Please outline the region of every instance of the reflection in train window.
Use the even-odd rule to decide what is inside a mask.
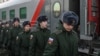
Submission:
[[[2,20],[5,20],[6,18],[6,11],[2,11]]]
[[[10,10],[10,14],[8,15],[10,15],[10,19],[13,19],[15,16],[15,10]]]
[[[53,13],[55,17],[59,17],[61,12],[61,6],[60,2],[55,2],[53,6]]]
[[[21,19],[25,19],[27,16],[27,8],[26,7],[22,7],[21,9],[20,7],[20,17]]]

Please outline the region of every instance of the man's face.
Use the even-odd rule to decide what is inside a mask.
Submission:
[[[4,28],[7,26],[4,24],[0,25]]]
[[[72,25],[66,24],[68,23],[63,23],[63,28],[64,26],[65,30],[69,32],[72,31],[74,26]]]
[[[31,29],[30,25],[26,25],[24,28],[25,31],[29,31]]]
[[[7,23],[6,26],[7,27],[11,26]]]
[[[17,22],[16,20],[14,23],[15,26],[18,26],[19,24],[18,20]]]
[[[48,25],[47,21],[44,21],[40,23],[40,27],[43,28],[47,28],[47,23]]]

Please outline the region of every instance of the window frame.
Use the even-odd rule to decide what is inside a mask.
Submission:
[[[11,19],[13,19],[15,17],[15,9],[13,9],[9,11],[10,20]],[[13,12],[14,14],[10,14]]]
[[[6,20],[6,15],[7,17],[6,12],[6,11],[2,11],[2,20]],[[4,14],[5,14],[5,15],[4,16]]]
[[[26,19],[27,17],[27,7],[22,7],[19,9],[19,13],[20,19]],[[22,11],[22,10],[25,10],[24,14],[25,13],[24,15]]]

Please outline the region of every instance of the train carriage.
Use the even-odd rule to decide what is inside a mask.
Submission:
[[[75,12],[79,15],[80,15],[80,9],[79,5],[80,7],[79,2],[81,1],[77,0],[22,0],[19,2],[15,1],[17,0],[13,1],[13,4],[10,3],[10,0],[9,0],[7,6],[4,5],[7,5],[4,3],[5,4],[2,3],[4,6],[4,8],[1,4],[0,8],[1,6],[0,12],[0,16],[1,20],[6,21],[7,20],[11,20],[15,17],[19,17],[21,21],[21,23],[26,20],[32,21],[31,22],[32,25],[35,29],[35,26],[37,26],[36,22],[38,17],[41,15],[47,15],[48,19],[49,17],[48,23],[49,21],[49,27],[52,32],[55,30],[58,24],[59,20],[60,19],[62,14],[63,14],[63,12],[71,10]]]

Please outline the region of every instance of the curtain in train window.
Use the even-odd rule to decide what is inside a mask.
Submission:
[[[10,15],[10,19],[13,19],[15,16],[15,10],[10,10],[10,14],[8,15]]]
[[[97,16],[97,10],[98,12],[97,8],[98,10],[97,5],[97,0],[92,0],[92,16]]]
[[[20,9],[20,17],[21,19],[25,19],[27,16],[27,8],[25,7],[21,8]]]
[[[2,14],[2,20],[5,20],[6,18],[6,11],[3,11]]]

